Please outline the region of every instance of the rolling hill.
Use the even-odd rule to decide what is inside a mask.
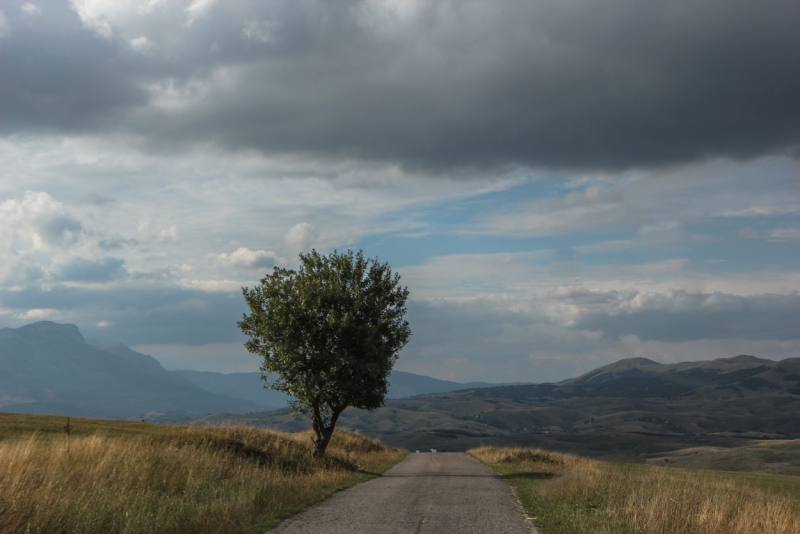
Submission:
[[[520,385],[476,389],[387,401],[386,406],[372,412],[348,409],[340,418],[340,425],[380,439],[385,443],[410,449],[464,450],[481,445],[513,445],[538,446],[603,458],[645,461],[673,451],[695,447],[735,447],[766,440],[800,439],[800,357],[776,362],[745,355],[732,358],[665,365],[643,359],[622,360],[573,379],[554,384]],[[307,427],[307,421],[294,419],[287,410],[236,417],[236,422],[294,430]],[[201,424],[225,419],[219,415],[195,420]]]
[[[511,445],[536,446],[610,459],[659,462],[671,456],[676,465],[695,462],[729,449],[722,464],[730,466],[746,455],[750,462],[771,462],[774,469],[793,469],[796,464],[787,451],[796,451],[796,445],[781,445],[800,438],[800,357],[777,362],[744,355],[731,358],[664,365],[640,358],[622,360],[561,383],[493,386],[485,383],[460,384],[397,371],[390,377],[390,396],[405,397],[388,399],[386,406],[372,412],[350,409],[342,414],[339,425],[379,439],[390,445],[414,449],[463,450],[482,445]],[[258,373],[224,374],[165,370],[156,359],[120,345],[103,349],[88,344],[74,325],[40,322],[14,329],[0,329],[0,411],[160,421],[190,420],[195,424],[230,422],[288,430],[307,429],[308,422],[293,417],[286,409],[268,410],[283,405],[281,394],[263,389]]]

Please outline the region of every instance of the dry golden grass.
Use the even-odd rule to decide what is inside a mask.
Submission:
[[[796,534],[800,532],[800,496],[783,495],[753,486],[743,481],[691,470],[632,465],[613,464],[534,449],[505,449],[483,448],[469,451],[476,457],[503,473],[516,488],[529,514],[538,517],[542,534],[576,532],[596,533],[675,534]],[[548,521],[547,513],[560,516],[556,521]]]
[[[542,466],[552,472],[562,472],[569,468],[585,463],[587,460],[577,456],[531,448],[504,448],[483,447],[467,451],[472,455],[487,463],[508,464],[533,468]]]
[[[64,436],[36,433],[0,441],[0,532],[7,533],[207,533],[241,532],[257,527],[262,529],[343,487],[371,477],[370,471],[382,470],[403,457],[400,452],[353,434],[337,431],[328,450],[330,455],[324,462],[310,458],[310,433],[288,434],[242,427],[189,427],[150,425],[148,431],[126,436],[97,434],[72,436],[68,453]]]
[[[706,446],[688,448],[667,452],[663,456],[648,458],[647,463],[651,465],[664,465],[666,459],[671,467],[681,467],[699,469],[711,469],[731,471],[760,472],[770,474],[800,476],[800,439],[786,440],[771,439],[760,441],[746,441],[740,446],[729,448]]]

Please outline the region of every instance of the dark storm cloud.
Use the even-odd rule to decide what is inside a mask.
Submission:
[[[800,4],[796,2],[551,2],[443,2],[436,0],[409,15],[361,2],[217,2],[207,14],[187,25],[185,3],[158,7],[127,26],[120,22],[106,38],[82,27],[74,13],[50,13],[65,8],[47,4],[39,21],[25,21],[8,10],[10,33],[0,41],[0,119],[6,132],[45,127],[61,130],[118,129],[143,134],[152,148],[167,149],[195,141],[209,141],[231,148],[255,148],[268,153],[307,153],[399,162],[405,166],[439,170],[470,166],[524,165],[557,168],[620,168],[661,165],[716,156],[746,158],[777,151],[791,151],[800,140]],[[137,36],[147,37],[148,50],[134,51],[132,43]],[[180,105],[154,105],[166,95]]]
[[[115,44],[83,28],[79,20],[66,2],[48,2],[40,15],[34,17],[26,16],[15,6],[10,6],[5,15],[10,20],[11,32],[0,40],[0,133],[6,134],[33,129],[42,129],[52,131],[92,131],[113,126],[116,112],[147,103],[147,94],[140,86],[130,62]]]
[[[557,298],[581,310],[573,326],[579,329],[601,331],[606,338],[615,339],[627,335],[635,335],[641,340],[676,342],[705,339],[792,340],[800,338],[800,295],[796,293],[787,295],[767,294],[740,296],[720,293],[704,294],[692,294],[681,291],[673,291],[661,294],[611,291],[606,293],[590,292],[575,292]]]

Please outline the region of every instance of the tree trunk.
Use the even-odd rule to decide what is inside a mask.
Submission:
[[[332,410],[331,418],[325,425],[325,421],[321,416],[316,414],[312,422],[312,426],[315,436],[312,440],[314,444],[314,448],[312,452],[312,457],[317,458],[323,458],[328,445],[332,437],[338,417],[345,407],[337,407]]]
[[[316,458],[320,458],[324,457],[326,449],[332,436],[334,428],[329,426],[318,425],[314,424],[314,428],[315,438],[312,440],[314,444],[314,448],[312,452],[312,457]]]

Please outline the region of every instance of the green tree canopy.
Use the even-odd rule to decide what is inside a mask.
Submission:
[[[331,438],[339,415],[348,407],[371,410],[383,406],[387,392],[387,379],[400,350],[408,341],[411,331],[404,318],[408,289],[399,285],[400,275],[392,273],[388,264],[374,259],[364,259],[362,251],[321,255],[313,250],[308,254],[300,254],[300,269],[296,271],[276,267],[252,289],[243,288],[243,294],[251,312],[237,324],[250,339],[245,344],[247,350],[262,357],[262,379],[268,380],[267,373],[276,374],[277,378],[268,383],[268,387],[286,393],[291,397],[290,406],[295,413],[309,417],[314,431],[315,456],[322,456]]]

